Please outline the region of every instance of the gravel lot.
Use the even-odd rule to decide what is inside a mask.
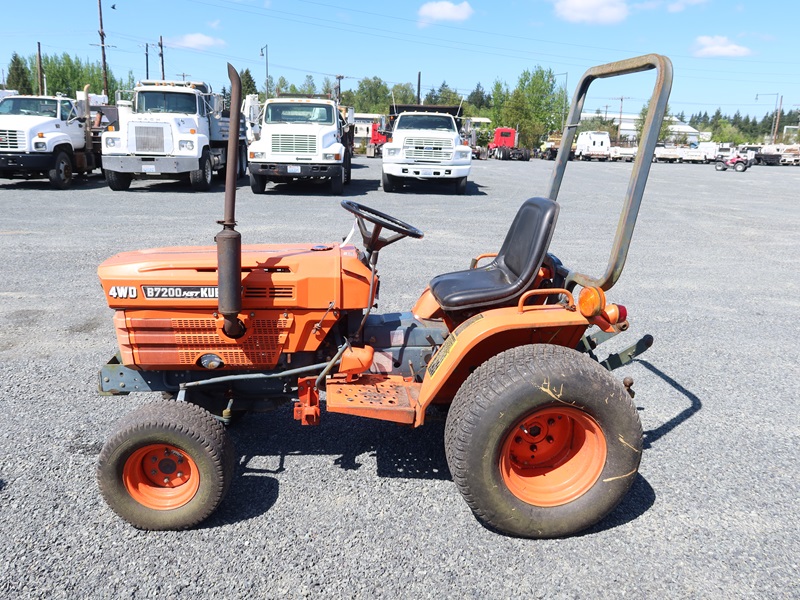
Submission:
[[[799,597],[800,427],[797,415],[800,221],[800,169],[756,167],[743,173],[715,172],[713,166],[656,164],[653,168],[625,272],[609,297],[628,307],[632,326],[620,346],[647,332],[655,335],[654,347],[617,375],[633,377],[646,438],[641,471],[628,497],[605,521],[579,537],[546,541],[515,540],[487,531],[475,520],[450,479],[443,450],[443,420],[413,431],[391,424],[325,413],[319,428],[303,428],[293,421],[289,409],[249,417],[230,430],[240,459],[231,491],[219,510],[196,531],[149,533],[135,530],[115,516],[100,498],[93,473],[97,455],[115,420],[151,398],[147,394],[106,398],[96,394],[96,371],[116,351],[111,319],[95,272],[98,263],[119,251],[144,247],[212,243],[222,212],[222,185],[201,194],[178,182],[134,182],[131,192],[113,193],[95,176],[65,192],[51,191],[45,181],[0,182],[0,327],[0,548],[0,598],[220,598],[351,597],[586,598],[591,597],[782,598]],[[404,240],[381,253],[381,311],[408,310],[432,275],[465,267],[473,255],[497,250],[520,201],[545,191],[553,162],[475,162],[467,196],[458,197],[437,186],[418,185],[393,195],[379,189],[380,161],[360,158],[344,195],[413,223],[425,232],[424,240]],[[551,249],[569,266],[599,276],[606,262],[631,164],[570,163],[562,189],[560,219]],[[244,242],[340,240],[351,228],[352,218],[319,186],[280,186],[255,197],[247,185],[239,189],[237,215]]]

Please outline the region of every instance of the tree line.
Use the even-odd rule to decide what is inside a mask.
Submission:
[[[464,96],[444,82],[439,86],[430,88],[421,99],[425,105],[461,105],[464,117],[489,117],[494,127],[512,127],[520,131],[520,144],[530,147],[536,145],[549,133],[561,130],[568,111],[568,91],[557,84],[553,71],[537,66],[521,73],[513,88],[497,78],[488,92],[479,82],[471,92]],[[744,116],[738,111],[732,116],[724,115],[719,107],[711,116],[705,112],[690,115],[688,119],[683,111],[673,117],[701,131],[711,131],[714,140],[741,143],[757,143],[769,138],[773,127],[774,111],[767,112],[762,118]],[[42,55],[42,67],[47,77],[47,92],[52,95],[60,93],[70,96],[89,83],[93,92],[99,93],[102,89],[102,69],[99,63],[64,54]],[[385,114],[391,111],[391,104],[417,104],[417,89],[411,82],[390,84],[375,76],[362,78],[354,89],[343,90],[340,95],[342,104],[355,107],[355,112]],[[325,76],[318,85],[312,75],[306,75],[302,83],[296,84],[281,76],[275,80],[270,76],[260,88],[250,70],[244,68],[240,73],[243,95],[258,93],[262,97],[283,94],[318,94],[334,96],[338,82]],[[26,94],[38,93],[36,55],[24,58],[14,52],[8,67],[7,88]],[[607,130],[615,139],[617,128],[612,119],[603,118],[598,111],[596,115],[582,122],[579,130]],[[124,77],[117,77],[109,68],[108,75],[110,101],[118,89],[131,89],[135,82],[131,71]],[[778,141],[783,141],[782,130],[784,125],[797,125],[800,120],[800,110],[780,110]],[[660,139],[666,139],[669,125],[665,122]],[[222,93],[229,98],[229,90],[223,88]],[[646,114],[646,104],[642,109],[642,115]]]

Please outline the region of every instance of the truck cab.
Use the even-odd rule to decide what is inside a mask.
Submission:
[[[463,141],[453,115],[439,112],[402,112],[395,121],[391,141],[386,143],[383,148],[382,183],[384,191],[391,192],[405,180],[413,179],[426,180],[449,180],[455,182],[455,190],[457,194],[465,194],[472,158],[472,148]]]
[[[577,142],[575,152],[576,159],[581,160],[588,160],[597,159],[603,161],[611,159],[611,145],[609,132],[603,131],[585,131],[578,134]]]
[[[47,176],[54,188],[65,189],[71,186],[73,173],[89,173],[95,166],[94,157],[87,153],[87,125],[84,117],[86,104],[64,96],[43,96],[11,95],[0,100],[0,177],[11,178],[20,176],[24,178]]]
[[[202,82],[148,81],[138,83],[132,92],[117,92],[117,104],[119,108],[119,130],[103,132],[102,139],[103,165],[109,187],[116,191],[129,189],[132,178],[179,178],[188,175],[194,190],[203,191],[209,189],[213,172],[222,172],[226,164],[228,139],[232,131],[239,136],[240,156],[237,175],[243,176],[246,166],[246,137],[242,127],[231,127],[230,120],[224,110],[222,95],[213,93],[210,86]],[[123,95],[132,99],[124,101]]]
[[[284,183],[297,179],[318,180],[328,180],[332,194],[339,195],[343,193],[343,186],[351,180],[352,140],[354,119],[343,115],[335,101],[316,97],[292,97],[283,96],[267,100],[263,109],[260,138],[251,143],[248,150],[251,190],[257,194],[264,194],[268,182]]]

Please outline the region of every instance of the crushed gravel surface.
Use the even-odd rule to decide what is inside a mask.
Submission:
[[[209,193],[195,193],[183,182],[134,182],[129,192],[111,192],[98,175],[79,182],[69,191],[51,191],[46,181],[0,181],[0,505],[0,598],[603,598],[790,598],[799,596],[800,430],[797,409],[800,278],[797,273],[800,244],[800,168],[756,166],[743,173],[715,172],[713,166],[654,164],[625,270],[609,298],[628,307],[632,330],[607,344],[617,350],[648,332],[656,338],[652,348],[616,376],[632,376],[646,441],[641,469],[630,494],[608,518],[584,534],[567,539],[536,541],[503,537],[480,526],[450,480],[443,447],[443,418],[416,429],[324,412],[319,428],[300,427],[288,408],[247,417],[229,430],[239,458],[231,490],[216,513],[195,530],[142,533],[116,517],[100,498],[94,472],[98,452],[117,420],[152,396],[100,397],[96,390],[98,368],[116,352],[112,319],[96,275],[97,264],[115,253],[136,248],[212,244],[222,214],[223,190],[218,181]],[[381,311],[408,310],[433,275],[466,267],[473,256],[497,250],[521,200],[545,192],[553,162],[475,161],[466,196],[454,196],[449,187],[419,184],[389,195],[379,188],[380,160],[357,158],[345,196],[407,221],[425,231],[424,240],[404,240],[381,252]],[[563,206],[551,249],[569,267],[597,276],[604,272],[631,164],[570,162],[559,199]],[[352,218],[321,185],[272,185],[259,197],[241,179],[236,214],[244,243],[339,241],[351,230]]]

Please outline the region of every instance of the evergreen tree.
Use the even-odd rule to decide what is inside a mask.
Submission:
[[[479,110],[489,105],[489,97],[485,91],[482,87],[478,82],[475,88],[468,96],[467,101]]]
[[[275,95],[278,96],[282,94],[288,93],[291,86],[284,76],[280,76],[275,87]]]
[[[317,93],[316,87],[313,76],[309,74],[310,75],[306,75],[304,82],[299,89],[299,93],[309,95],[313,95]]]
[[[240,72],[241,86],[241,93],[243,98],[250,94],[257,94],[258,92],[257,86],[255,81],[248,67]]]
[[[31,73],[26,65],[24,60],[14,51],[8,69],[8,77],[6,83],[7,88],[16,90],[21,94],[30,94],[34,93],[33,84]]]

